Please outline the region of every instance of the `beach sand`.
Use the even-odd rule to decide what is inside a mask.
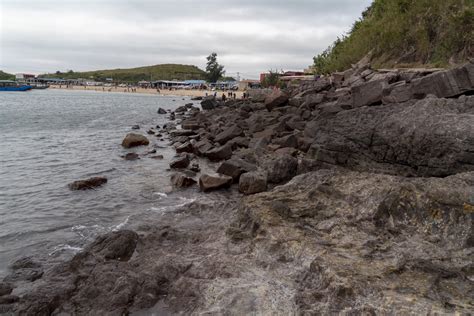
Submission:
[[[194,97],[199,96],[205,96],[206,94],[211,95],[216,91],[204,90],[187,90],[183,89],[175,90],[170,90],[160,89],[159,94],[156,89],[146,88],[136,88],[135,92],[132,92],[131,88],[127,89],[127,88],[120,87],[80,86],[51,85],[49,89],[57,89],[87,91],[111,92],[134,93],[156,94],[159,95],[186,96]],[[236,95],[237,98],[241,98],[243,94],[243,91],[233,91]],[[220,97],[224,92],[227,97],[227,92],[217,91],[217,96]]]

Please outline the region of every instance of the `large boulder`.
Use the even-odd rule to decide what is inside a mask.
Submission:
[[[242,159],[238,158],[232,158],[222,163],[217,170],[218,173],[225,175],[230,176],[233,178],[234,182],[238,182],[240,177],[243,173],[252,171],[256,169],[256,166]]]
[[[224,188],[228,188],[232,185],[233,181],[232,177],[227,176],[223,175],[212,176],[207,174],[203,174],[199,179],[199,185],[202,191],[207,192]]]
[[[214,97],[208,97],[201,101],[201,106],[203,110],[211,110],[217,107],[218,105],[218,104]]]
[[[100,236],[81,253],[76,256],[73,260],[77,260],[79,261],[83,258],[84,254],[92,254],[95,256],[100,257],[106,260],[128,261],[132,256],[137,245],[138,237],[137,233],[129,230],[122,230],[120,231],[111,232],[104,235]]]
[[[248,195],[263,192],[267,190],[267,177],[265,173],[256,171],[252,171],[254,172],[249,172],[245,173],[240,176],[239,185],[239,191],[244,194]]]
[[[277,107],[284,105],[288,102],[289,98],[288,94],[280,90],[274,90],[270,95],[266,96],[265,101],[265,107],[266,107],[268,111],[270,111]]]
[[[108,182],[107,178],[103,177],[93,177],[88,179],[75,181],[69,184],[68,187],[72,190],[86,190],[96,188]]]
[[[232,146],[229,144],[227,144],[222,146],[208,150],[208,151],[204,152],[204,156],[205,156],[210,160],[215,162],[224,160],[229,159],[232,155]]]
[[[123,138],[122,145],[123,147],[128,148],[139,146],[145,146],[149,144],[149,140],[144,136],[140,134],[132,133],[128,133],[124,139]]]
[[[233,125],[225,129],[215,137],[215,141],[223,145],[232,139],[244,135],[243,131],[240,127],[236,125]]]
[[[267,173],[268,182],[273,183],[280,183],[289,180],[295,176],[297,172],[298,160],[294,157],[287,154],[277,155],[276,157],[272,157],[268,160],[263,163],[263,167]]]

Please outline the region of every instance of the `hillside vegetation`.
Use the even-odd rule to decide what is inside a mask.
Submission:
[[[442,67],[454,63],[459,63],[474,55],[474,0],[374,0],[371,6],[364,11],[360,20],[356,21],[348,34],[339,38],[325,51],[314,58],[314,65],[317,73],[327,73],[346,69],[371,51],[372,57],[372,65],[379,68],[384,67],[400,67],[423,66]]]
[[[81,78],[100,81],[110,77],[117,82],[137,82],[143,80],[180,80],[205,79],[205,72],[197,67],[193,65],[167,64],[158,65],[126,69],[99,70],[95,71],[81,72],[67,71],[69,72],[57,72],[53,74],[40,75],[44,77],[51,77],[67,79],[76,79]]]
[[[15,78],[16,77],[12,74],[6,73],[0,70],[0,80],[14,80]]]

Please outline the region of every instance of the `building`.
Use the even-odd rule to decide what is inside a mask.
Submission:
[[[238,84],[239,91],[240,90],[242,90],[260,88],[261,86],[261,84],[259,80],[241,80]]]

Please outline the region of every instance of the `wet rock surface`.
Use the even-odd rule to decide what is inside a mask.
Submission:
[[[69,189],[74,191],[79,190],[86,190],[93,189],[100,186],[108,182],[107,178],[103,177],[93,177],[88,179],[75,181],[69,184],[68,185]]]
[[[132,133],[128,133],[122,142],[122,146],[126,148],[130,148],[138,146],[145,146],[149,144],[149,140],[144,136],[140,134]]]

